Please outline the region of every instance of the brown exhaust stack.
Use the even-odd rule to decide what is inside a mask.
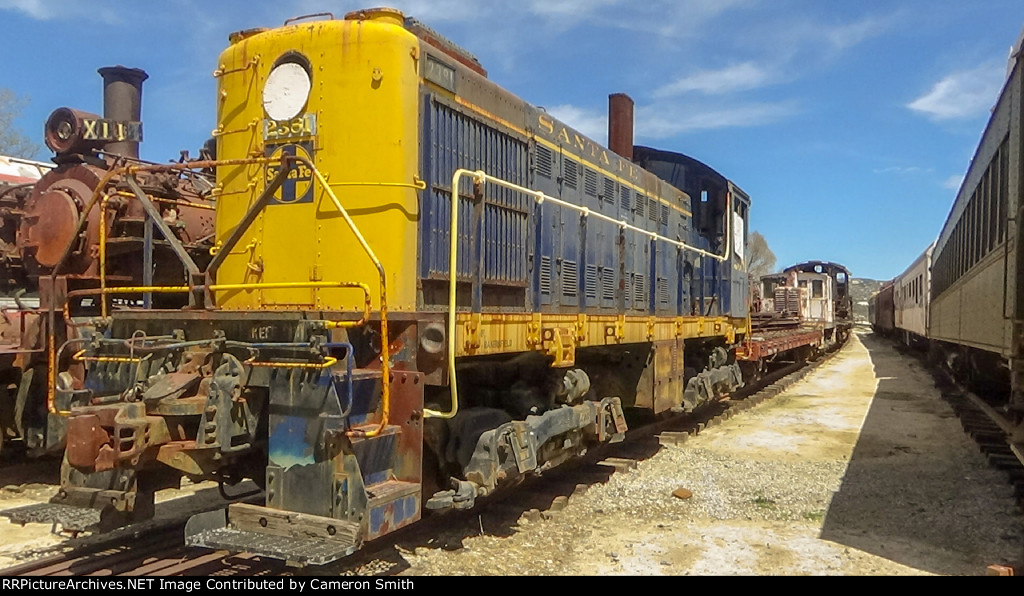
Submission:
[[[148,78],[148,74],[142,69],[115,66],[101,68],[97,71],[104,79],[104,119],[120,122],[139,123],[137,127],[131,127],[137,134],[138,140],[126,140],[107,143],[105,152],[133,158],[139,158],[139,140],[141,140],[141,97],[142,83]]]
[[[609,94],[608,144],[610,149],[617,154],[632,162],[633,156],[633,147],[634,101],[627,95],[623,93]]]

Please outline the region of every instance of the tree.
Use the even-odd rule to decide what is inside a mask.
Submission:
[[[752,231],[749,235],[745,258],[745,264],[748,272],[754,279],[758,279],[762,276],[772,273],[775,269],[776,257],[769,247],[764,237],[758,231]]]
[[[17,130],[14,123],[28,101],[26,97],[20,97],[8,89],[0,88],[0,155],[30,159],[35,159],[40,150],[39,145],[31,141],[28,137]]]

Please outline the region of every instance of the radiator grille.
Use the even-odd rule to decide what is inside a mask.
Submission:
[[[551,258],[547,256],[541,256],[540,273],[540,289],[543,294],[551,294]]]
[[[597,196],[598,190],[598,177],[596,172],[589,168],[584,168],[584,192],[589,196]]]
[[[550,179],[552,176],[553,154],[549,148],[541,145],[536,145],[536,169],[539,174]]]
[[[598,294],[598,287],[599,283],[598,276],[598,267],[595,265],[586,265],[585,292],[586,299],[596,299]]]
[[[563,163],[564,175],[564,183],[569,187],[575,189],[578,187],[579,165],[573,159],[565,158]]]
[[[564,260],[562,263],[561,274],[562,272],[562,291],[563,295],[572,297],[578,295],[578,287],[579,283],[578,268],[576,261]]]

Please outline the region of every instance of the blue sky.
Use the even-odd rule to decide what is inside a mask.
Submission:
[[[627,92],[636,102],[636,142],[691,155],[718,169],[752,196],[751,225],[766,237],[781,266],[814,258],[846,264],[855,276],[888,279],[901,272],[937,236],[1002,85],[1009,51],[1024,26],[1024,3],[1019,0],[651,0],[526,0],[290,1],[118,1],[0,0],[0,33],[7,54],[0,64],[0,84],[30,99],[17,123],[24,134],[41,138],[42,123],[54,108],[65,105],[100,113],[102,96],[97,67],[119,64],[146,69],[150,76],[143,90],[144,158],[161,162],[177,158],[180,149],[197,150],[215,126],[213,71],[230,32],[253,27],[275,27],[291,16],[329,10],[340,18],[346,11],[387,3],[401,9],[477,55],[493,80],[604,144],[608,93]]]

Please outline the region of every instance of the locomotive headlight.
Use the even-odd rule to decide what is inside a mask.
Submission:
[[[47,146],[57,154],[74,152],[83,153],[103,146],[105,140],[110,140],[107,131],[98,115],[64,107],[56,110],[49,116],[44,126],[44,139]]]
[[[263,106],[269,118],[276,121],[287,121],[299,116],[307,102],[311,88],[310,75],[302,65],[294,62],[285,62],[273,68],[268,77],[263,89]]]

